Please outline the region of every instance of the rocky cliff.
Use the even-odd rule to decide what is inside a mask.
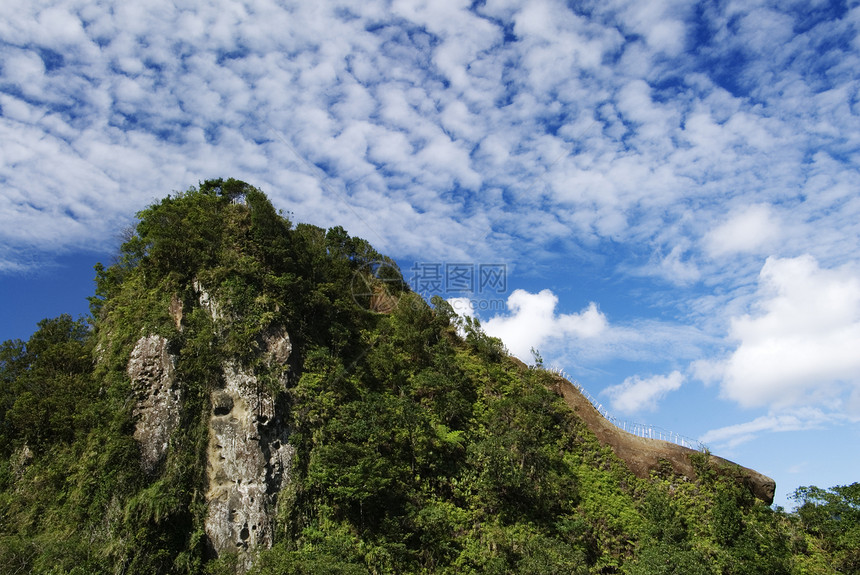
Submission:
[[[206,454],[206,503],[205,532],[210,553],[216,557],[229,552],[238,554],[237,566],[241,572],[249,569],[255,549],[271,547],[274,542],[272,522],[278,494],[289,480],[294,448],[289,442],[290,432],[277,410],[271,391],[259,381],[254,369],[227,358],[221,364],[218,380],[208,384],[210,412],[204,417],[208,423],[208,446]],[[161,335],[152,334],[139,338],[132,351],[126,368],[137,400],[134,408],[135,426],[134,437],[140,445],[141,467],[146,474],[156,474],[169,449],[171,437],[179,422],[183,406],[182,382],[177,379],[176,358],[169,353],[169,340]],[[292,347],[289,335],[283,327],[266,330],[261,339],[263,365],[282,375],[279,385],[285,389],[287,366]],[[212,319],[217,329],[211,334],[214,342],[218,332],[230,328],[230,319],[224,317],[214,297],[195,281],[196,302]],[[169,312],[176,322],[177,330],[182,331],[182,318],[185,312],[178,297],[173,297]]]
[[[273,542],[272,521],[277,495],[289,478],[290,466],[294,450],[289,443],[289,431],[277,416],[274,401],[260,386],[253,372],[231,362],[224,365],[224,386],[212,392],[212,411],[209,421],[209,442],[207,456],[207,483],[206,500],[208,508],[205,524],[205,531],[214,552],[239,551],[243,568],[250,567],[251,551],[257,548],[270,548]]]
[[[162,461],[167,451],[170,438],[179,422],[181,403],[181,384],[176,380],[175,367],[175,359],[168,351],[168,340],[160,335],[149,335],[139,339],[131,353],[127,370],[137,400],[134,410],[136,421],[134,436],[141,446],[141,468],[149,474],[153,473]]]

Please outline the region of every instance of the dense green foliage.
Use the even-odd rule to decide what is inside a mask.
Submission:
[[[811,564],[810,573],[817,566],[815,562],[821,560],[821,555],[825,557],[834,571],[840,573],[860,573],[860,482],[845,486],[837,486],[827,490],[814,487],[802,487],[795,491],[794,497],[799,506],[793,519],[799,526],[800,539],[798,546],[804,557]]]
[[[0,351],[0,573],[233,573],[236,556],[210,557],[204,534],[207,424],[212,385],[225,358],[251,366],[271,388],[297,451],[292,475],[278,502],[274,547],[259,554],[252,572],[262,575],[312,573],[628,573],[635,574],[860,573],[860,484],[824,490],[812,487],[798,490],[795,514],[765,506],[734,480],[711,472],[701,456],[695,481],[657,473],[649,480],[636,479],[551,390],[553,377],[538,365],[529,369],[508,357],[500,341],[483,334],[477,321],[461,320],[443,299],[427,304],[398,280],[394,263],[342,229],[290,224],[260,191],[235,180],[216,180],[168,198],[139,213],[139,224],[110,267],[98,266],[90,323],[65,316],[43,321],[28,342],[7,341]],[[168,338],[183,389],[182,422],[171,437],[167,458],[154,473],[143,473],[134,432],[134,393],[125,369],[136,340],[152,333]],[[293,343],[286,390],[277,386],[281,374],[260,360],[261,336],[274,325],[285,326]],[[199,305],[197,286],[204,285],[223,307],[217,320]],[[184,309],[181,331],[171,308]],[[382,298],[386,313],[371,312]]]

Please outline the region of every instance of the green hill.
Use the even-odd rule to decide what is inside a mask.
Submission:
[[[137,227],[110,267],[97,266],[97,287],[89,321],[64,316],[44,320],[28,342],[6,341],[0,351],[0,573],[109,574],[204,573],[629,573],[633,574],[860,573],[860,486],[802,489],[796,514],[772,509],[744,471],[702,452],[682,452],[639,469],[579,411],[554,374],[510,359],[500,341],[484,334],[476,321],[460,319],[441,298],[428,304],[404,284],[394,262],[340,228],[325,229],[287,221],[259,190],[235,180],[217,180],[166,198],[140,213]]]

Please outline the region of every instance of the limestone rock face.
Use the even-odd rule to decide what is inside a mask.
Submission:
[[[274,401],[270,393],[262,386],[253,372],[233,362],[226,362],[223,367],[224,387],[213,392],[209,431],[209,442],[207,467],[208,489],[206,494],[208,513],[205,522],[205,530],[215,555],[230,551],[239,551],[241,571],[249,568],[254,547],[268,548],[273,544],[272,519],[277,494],[288,479],[294,448],[288,443],[289,431],[276,414]],[[267,339],[269,359],[285,362],[289,358],[290,344],[285,332],[276,332]]]
[[[174,293],[171,299],[168,311],[175,324],[177,331],[182,332],[183,330],[182,322],[183,318],[183,305],[181,300],[178,295]]]
[[[238,570],[243,573],[251,567],[255,549],[272,547],[273,541],[273,518],[278,494],[289,480],[294,447],[289,443],[290,431],[277,411],[272,388],[272,377],[281,379],[274,384],[286,387],[287,362],[293,349],[286,328],[274,326],[261,335],[261,359],[268,376],[266,385],[252,369],[227,358],[222,362],[220,381],[204,383],[208,389],[215,385],[210,397],[211,412],[202,415],[208,420],[208,446],[205,497],[208,508],[204,524],[210,550],[215,557],[227,552],[239,552]],[[141,446],[141,466],[147,474],[156,474],[169,449],[171,436],[179,424],[183,407],[182,386],[177,380],[175,359],[169,352],[168,340],[156,334],[138,339],[126,367],[136,398],[134,413],[136,424],[134,436]],[[215,337],[230,326],[232,319],[205,288],[195,280],[194,286],[199,304],[215,321]],[[182,331],[182,302],[177,296],[171,300],[169,311],[178,331]]]
[[[215,321],[222,319],[223,315],[219,306],[199,280],[194,279],[192,284],[194,289],[198,296],[198,300],[201,307],[206,310]]]
[[[141,465],[145,472],[152,473],[163,459],[167,450],[170,437],[179,422],[181,406],[181,391],[175,380],[174,358],[168,353],[168,341],[163,337],[156,334],[140,338],[132,351],[127,369],[137,401],[134,411],[136,422],[134,437],[141,445]]]
[[[285,329],[281,327],[267,332],[263,335],[263,340],[266,346],[267,352],[267,361],[270,365],[286,365],[292,351],[292,346],[291,341]]]
[[[27,443],[23,447],[15,450],[9,460],[12,473],[16,480],[19,480],[23,476],[33,459],[33,454]]]

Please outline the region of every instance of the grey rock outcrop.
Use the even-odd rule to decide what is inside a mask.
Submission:
[[[174,324],[178,332],[183,332],[183,327],[182,323],[184,310],[182,301],[177,294],[173,294],[168,310],[171,317],[174,321]]]
[[[289,480],[294,447],[289,443],[290,433],[276,407],[272,385],[285,387],[292,345],[285,327],[273,327],[261,334],[260,368],[266,372],[265,381],[251,368],[229,359],[221,362],[221,375],[210,395],[211,411],[203,416],[208,420],[208,441],[205,498],[208,508],[203,522],[211,553],[217,557],[226,552],[238,552],[238,571],[243,572],[250,568],[256,549],[271,547],[274,542],[273,520],[278,494]],[[157,473],[169,450],[171,437],[179,424],[183,408],[182,386],[178,380],[175,359],[170,353],[167,339],[159,335],[150,335],[137,340],[126,368],[136,400],[133,412],[136,422],[134,437],[139,443],[141,451],[141,467],[148,475]],[[217,338],[230,327],[231,320],[213,296],[195,279],[194,286],[199,304],[215,322],[213,338]],[[178,331],[182,331],[183,305],[178,296],[173,296],[168,311]]]
[[[253,548],[269,548],[273,543],[272,520],[277,494],[288,479],[294,448],[288,443],[289,431],[277,415],[274,400],[252,371],[233,362],[223,364],[224,387],[212,393],[207,470],[208,488],[205,496],[209,505],[204,527],[215,555],[230,551],[239,552],[239,567],[243,571],[250,567]],[[273,362],[286,363],[291,347],[285,331],[279,330],[264,338],[267,345],[267,359]]]
[[[9,460],[13,477],[18,481],[24,475],[34,456],[30,448],[26,443],[20,448],[15,450]]]
[[[216,321],[223,318],[222,310],[218,304],[198,279],[193,279],[192,286],[198,296],[198,300],[201,307],[206,310],[214,321]]]
[[[134,437],[141,445],[141,465],[145,472],[152,473],[162,461],[166,453],[170,437],[180,420],[181,402],[181,391],[175,380],[174,358],[168,353],[168,341],[163,337],[156,334],[139,338],[131,354],[127,369],[137,401],[134,411],[136,422]]]
[[[286,331],[282,326],[268,331],[263,334],[262,339],[266,346],[266,361],[269,366],[285,366],[289,359],[292,349],[292,343]]]

